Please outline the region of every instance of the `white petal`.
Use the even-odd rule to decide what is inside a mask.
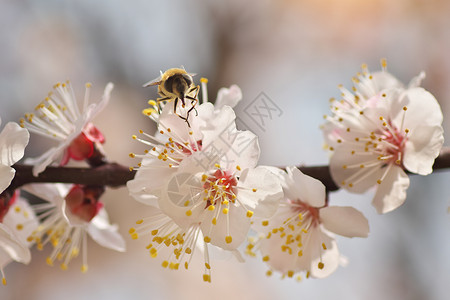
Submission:
[[[414,88],[406,91],[402,96],[406,101],[407,110],[405,114],[404,126],[403,129],[408,128],[411,132],[411,137],[414,133],[414,129],[418,127],[427,126],[441,126],[443,119],[443,115],[439,104],[434,96],[423,88]],[[400,116],[395,122],[396,126],[401,123]]]
[[[378,92],[385,89],[398,88],[402,88],[403,84],[395,77],[391,74],[385,71],[382,71],[378,72],[373,72],[372,75],[373,79],[372,79],[377,89],[376,93],[377,92]]]
[[[27,129],[20,127],[17,123],[9,122],[5,126],[0,135],[0,163],[4,165],[11,166],[22,158],[24,154],[24,150],[28,143],[29,139],[29,133]]]
[[[408,141],[406,142],[405,147],[403,160],[403,164],[408,171],[422,175],[427,175],[431,173],[435,158],[439,155],[441,149],[444,142],[443,129],[441,126],[424,126],[422,127],[418,127],[412,132]]]
[[[322,182],[309,176],[302,173],[298,168],[294,167],[287,167],[287,173],[292,174],[293,182],[294,186],[291,186],[290,189],[295,191],[297,197],[296,199],[300,200],[314,207],[321,207],[325,205],[325,201],[326,195],[325,187]],[[295,200],[294,198],[290,200]]]
[[[250,228],[250,219],[246,215],[246,210],[241,207],[243,206],[230,205],[229,208],[228,214],[224,214],[220,211],[218,214],[216,226],[212,224],[212,220],[218,211],[214,211],[204,210],[204,213],[200,227],[204,236],[209,236],[211,239],[211,244],[226,250],[233,250],[240,246],[247,239],[247,235]],[[227,244],[226,237],[231,236],[233,240]]]
[[[214,102],[215,109],[219,109],[223,107],[225,105],[227,105],[231,107],[235,107],[242,98],[242,92],[240,88],[236,85],[233,85],[229,87],[231,88],[223,88],[219,89],[216,101]]]
[[[252,168],[256,166],[259,159],[260,153],[260,149],[258,140],[257,136],[253,133],[249,131],[238,131],[236,134],[236,138],[230,146],[228,150],[221,158],[220,165],[227,169],[234,169],[238,166],[243,169],[248,168]]]
[[[97,216],[92,219],[88,226],[88,232],[92,239],[102,246],[116,251],[123,252],[126,250],[126,244],[124,239],[119,233],[116,225],[112,225],[109,223],[108,216],[105,209],[101,209],[97,215]]]
[[[341,260],[341,256],[340,256],[336,241],[325,234],[321,233],[320,241],[326,244],[328,249],[321,253],[321,259],[317,259],[312,262],[311,267],[311,276],[315,278],[323,278],[327,277],[336,271],[336,270],[340,264]],[[323,263],[324,266],[322,270],[318,267],[319,261]]]
[[[0,193],[2,193],[10,184],[15,174],[15,170],[12,168],[8,166],[4,165],[0,165]]]
[[[31,184],[25,185],[22,189],[30,193],[56,205],[60,206],[69,192],[72,186],[71,184],[53,183],[37,183],[35,184]]]
[[[236,190],[236,195],[238,200],[243,203],[246,207],[254,212],[254,217],[259,218],[270,218],[276,211],[283,196],[282,188],[278,179],[276,176],[264,167],[261,166],[254,169],[245,169],[239,180]]]
[[[408,89],[409,89],[417,87],[420,87],[421,83],[426,76],[425,72],[423,70],[420,74],[411,79],[410,84],[409,82]]]
[[[3,220],[3,224],[11,229],[18,240],[23,244],[29,247],[31,243],[27,239],[37,227],[40,224],[33,210],[29,204],[25,199],[19,197],[10,208],[8,212],[5,216]],[[17,225],[22,225],[22,227],[19,231]]]
[[[373,155],[353,155],[351,154],[353,150],[358,151],[354,148],[346,147],[337,148],[330,160],[330,172],[335,183],[340,186],[353,193],[363,193],[373,186],[377,184],[377,180],[381,178],[384,172],[381,164],[371,167],[359,168],[361,167],[344,168],[344,165],[349,166],[353,165],[358,166],[369,161],[376,161],[378,156],[375,152]],[[350,182],[354,186],[349,186]],[[362,153],[365,150],[361,150]]]
[[[392,167],[392,168],[386,177],[378,187],[377,191],[373,200],[372,201],[372,205],[376,208],[378,213],[386,213],[391,211],[402,205],[406,198],[406,191],[409,186],[410,181],[408,175],[399,167]]]
[[[368,221],[361,212],[352,207],[345,207],[331,206],[320,209],[319,213],[321,222],[326,229],[337,234],[348,237],[367,237],[369,232],[369,226]]]
[[[4,223],[0,223],[0,248],[1,252],[5,253],[14,260],[21,263],[28,264],[31,259],[31,255],[29,250],[27,246],[22,243],[12,232]]]

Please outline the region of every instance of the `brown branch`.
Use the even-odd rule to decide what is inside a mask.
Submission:
[[[38,177],[34,177],[32,173],[32,166],[17,164],[13,166],[16,170],[16,174],[8,190],[12,191],[26,184],[33,183],[58,183],[71,183],[87,185],[94,185],[114,187],[126,186],[126,182],[134,178],[136,171],[131,171],[126,167],[116,163],[106,163],[106,164],[93,168],[47,167],[44,172],[40,173]],[[302,172],[323,182],[329,192],[338,190],[339,188],[332,179],[328,166],[300,166],[299,168]],[[450,169],[450,147],[443,148],[439,156],[435,161],[433,168],[436,172],[436,170]]]
[[[81,168],[59,167],[48,167],[36,177],[32,175],[32,166],[16,164],[12,167],[16,170],[16,174],[9,188],[7,189],[16,189],[26,184],[33,183],[71,183],[87,185],[94,185],[114,187],[119,187],[125,185],[127,181],[133,179],[135,175],[135,171],[130,171],[129,168],[116,163],[107,163],[98,167],[92,168]]]

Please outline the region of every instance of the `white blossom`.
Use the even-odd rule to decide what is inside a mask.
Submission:
[[[90,157],[94,150],[94,143],[98,148],[104,142],[104,138],[100,131],[91,123],[92,119],[105,108],[109,101],[111,92],[113,88],[113,84],[109,82],[106,86],[101,100],[97,103],[89,103],[91,84],[87,82],[83,104],[80,108],[69,81],[64,83],[59,83],[54,86],[54,92],[50,92],[48,96],[35,109],[35,113],[29,113],[25,114],[25,118],[20,120],[21,126],[26,128],[31,132],[41,135],[59,142],[57,146],[51,148],[39,157],[27,160],[27,162],[34,165],[33,174],[36,176],[43,171],[49,164],[56,163],[62,165],[66,164],[70,158],[80,160]]]
[[[378,185],[377,191],[372,203],[380,214],[394,210],[404,202],[409,184],[409,179],[404,170],[422,175],[431,174],[434,161],[438,155],[443,144],[443,131],[442,126],[443,116],[439,105],[434,96],[424,89],[417,86],[424,77],[423,73],[413,80],[407,88],[394,84],[386,84],[381,88],[375,89],[376,80],[365,70],[366,86],[371,87],[371,92],[361,93],[359,85],[355,93],[343,92],[343,100],[333,102],[332,115],[326,118],[327,122],[324,127],[324,135],[333,153],[330,159],[330,170],[333,178],[338,185],[352,192],[363,193],[373,186]],[[398,82],[392,79],[388,82]]]

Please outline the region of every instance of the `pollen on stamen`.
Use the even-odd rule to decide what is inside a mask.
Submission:
[[[135,158],[135,154],[133,153],[129,153],[129,157],[131,158]]]
[[[261,259],[265,262],[269,261],[269,256],[267,255],[268,256],[265,256]]]
[[[322,243],[322,248],[325,250],[327,250],[327,248],[325,244],[326,243]]]
[[[252,217],[254,213],[253,212],[253,211],[248,210],[247,213],[247,217],[250,218]]]
[[[205,236],[204,238],[204,242],[206,243],[210,243],[211,242],[211,238],[209,236]]]
[[[208,274],[203,274],[203,281],[208,282],[212,283],[211,282],[211,276]]]
[[[229,210],[228,208],[224,208],[222,211],[223,214],[228,214]]]
[[[88,270],[88,266],[85,264],[84,263],[81,267],[81,271],[82,273],[86,273]]]
[[[258,190],[254,188],[253,187],[252,191],[255,192]]]
[[[318,264],[318,268],[321,269],[325,268],[324,267],[324,263],[323,262],[319,262]]]
[[[186,215],[189,216],[193,215],[192,214],[192,212],[193,211],[190,210],[186,211]]]
[[[262,225],[264,226],[268,226],[269,225],[269,221],[268,220],[264,220],[263,222],[262,220]]]
[[[238,165],[237,164],[236,169],[239,171],[241,171],[241,167]]]
[[[226,236],[225,239],[226,243],[228,243],[228,244],[232,242],[232,236]]]

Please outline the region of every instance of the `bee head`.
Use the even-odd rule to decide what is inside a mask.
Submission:
[[[189,88],[193,83],[192,77],[188,74],[176,74],[167,78],[165,82],[164,83],[164,89],[168,92],[173,94],[177,96],[178,98],[183,99],[186,93]]]

